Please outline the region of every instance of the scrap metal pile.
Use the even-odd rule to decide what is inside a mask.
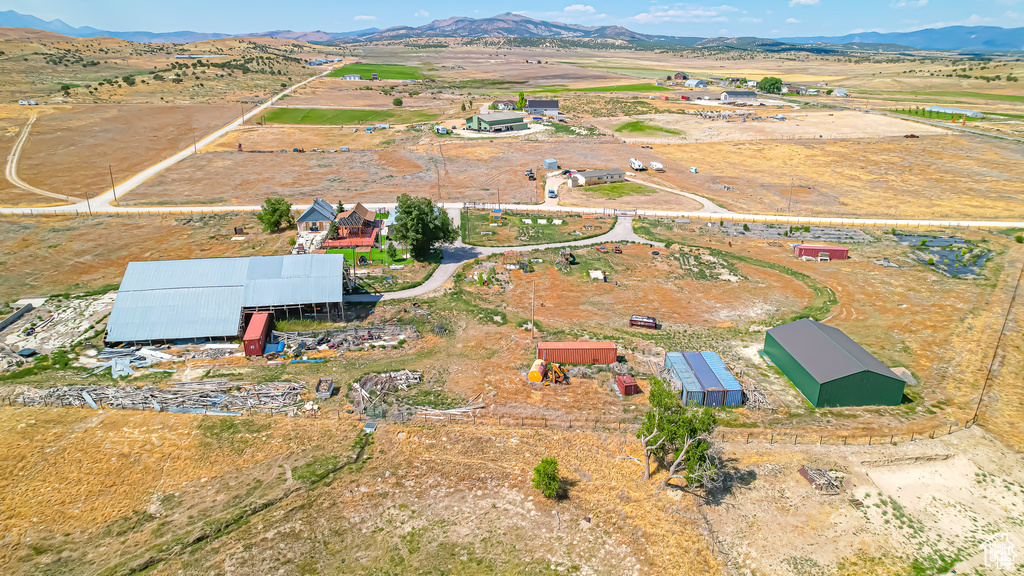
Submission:
[[[833,477],[828,470],[810,467],[805,465],[798,470],[799,474],[807,480],[816,490],[829,495],[835,495],[840,494],[842,487],[842,482]]]
[[[160,362],[166,359],[157,357],[149,353],[154,352],[144,349],[138,350],[130,348],[126,349],[106,348],[98,353],[97,358],[106,361],[95,368],[93,372],[89,373],[86,377],[95,375],[107,369],[111,371],[112,377],[117,378],[125,376],[131,376],[135,374],[135,368],[143,368]],[[171,356],[160,353],[160,355],[168,358]]]
[[[395,342],[402,340],[410,341],[419,338],[418,331],[411,325],[389,324],[391,325],[379,325],[363,328],[334,329],[314,332],[286,332],[272,331],[271,341],[289,344],[303,344],[306,349],[317,348],[324,348],[346,350],[361,349],[368,343],[383,343],[388,340]]]
[[[121,409],[148,410],[177,413],[210,413],[240,415],[243,409],[271,413],[294,412],[302,407],[302,386],[291,382],[275,382],[255,384],[218,379],[200,381],[171,383],[167,387],[149,386],[140,388],[125,384],[119,387],[111,386],[65,386],[42,389],[20,386],[9,389],[4,396],[13,403],[21,403],[27,406],[53,405],[97,408],[104,406]]]

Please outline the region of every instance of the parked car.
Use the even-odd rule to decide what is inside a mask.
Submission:
[[[621,247],[617,246],[616,245],[613,249],[613,252],[616,254],[621,254],[622,252],[622,251]]]
[[[548,190],[547,194],[548,198],[557,198],[557,194],[555,190]]]
[[[598,245],[597,250],[602,253],[607,253],[608,251],[606,247],[604,246],[599,246]]]

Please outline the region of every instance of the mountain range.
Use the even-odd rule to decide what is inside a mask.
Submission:
[[[745,49],[782,50],[809,44],[839,46],[849,48],[896,50],[907,48],[972,51],[995,51],[1024,50],[1024,28],[1011,29],[989,26],[955,26],[897,33],[868,32],[830,37],[795,37],[771,39],[755,38],[708,38],[653,35],[638,33],[621,26],[588,26],[539,20],[512,13],[506,13],[488,18],[455,17],[436,20],[422,26],[395,26],[384,29],[372,28],[347,32],[301,31],[281,30],[240,34],[231,34],[183,31],[172,32],[120,31],[102,30],[87,26],[74,27],[58,19],[47,21],[11,10],[0,11],[0,27],[28,28],[54,32],[74,37],[93,37],[104,36],[139,42],[187,43],[220,38],[250,36],[283,38],[318,43],[342,43],[423,38],[470,38],[487,37],[510,38],[542,38],[665,43],[686,46],[728,46]]]

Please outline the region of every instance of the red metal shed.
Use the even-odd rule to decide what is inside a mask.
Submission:
[[[571,364],[611,364],[617,361],[617,350],[615,342],[538,342],[537,358],[549,362]]]
[[[250,320],[243,337],[244,351],[246,356],[259,356],[263,355],[264,350],[271,323],[270,313],[263,312],[253,314]]]
[[[640,390],[638,385],[633,377],[628,375],[617,377],[617,385],[620,392],[623,396],[629,396],[637,394],[641,391]]]
[[[835,260],[848,259],[849,250],[843,247],[819,245],[807,245],[799,244],[794,246],[794,256],[799,258],[806,256],[818,258],[823,255],[827,256],[830,260]]]

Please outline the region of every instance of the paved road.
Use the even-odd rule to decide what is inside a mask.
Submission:
[[[457,271],[465,263],[475,259],[508,251],[520,252],[570,246],[577,247],[593,245],[630,242],[650,245],[664,248],[663,244],[647,240],[635,234],[632,225],[633,217],[620,217],[613,229],[602,235],[587,239],[559,243],[509,247],[483,247],[466,245],[459,240],[449,248],[444,248],[442,262],[430,278],[419,286],[410,289],[380,294],[367,294],[353,295],[346,298],[346,302],[374,302],[415,297],[430,293],[442,287]],[[450,209],[449,214],[459,228],[460,211]]]
[[[332,71],[325,71],[287,88],[264,103],[250,110],[235,120],[205,137],[195,144],[145,169],[116,186],[116,192],[122,194],[129,192],[153,176],[192,155],[196,149],[211,144],[252,117],[257,116],[279,99],[296,89]],[[176,208],[160,207],[160,209],[129,209],[110,206],[114,199],[114,190],[108,190],[102,194],[90,199],[88,203],[84,200],[77,198],[78,204],[41,209],[20,209],[0,208],[0,214],[81,213],[103,213],[133,211],[140,212],[163,211],[171,212],[182,211],[180,207]],[[64,199],[68,197],[41,190],[15,180],[14,165],[29,128],[34,120],[34,115],[20,137],[8,160],[7,178],[20,187],[44,195]],[[260,208],[256,207],[244,207],[254,211]]]
[[[24,145],[27,140],[30,130],[37,117],[35,113],[33,113],[19,135],[10,153],[6,163],[5,176],[12,184],[27,191],[41,195],[58,199],[67,202],[72,200],[81,201],[82,199],[54,193],[42,190],[30,185],[22,180],[17,176],[17,164]]]

